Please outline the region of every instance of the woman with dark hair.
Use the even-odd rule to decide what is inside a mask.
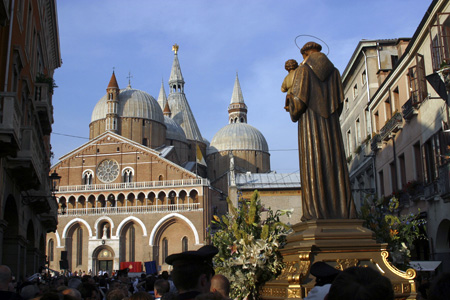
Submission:
[[[342,272],[336,277],[331,286],[328,294],[325,299],[330,300],[340,300],[344,299],[349,300],[394,300],[394,291],[391,283],[389,279],[370,267],[350,267]]]

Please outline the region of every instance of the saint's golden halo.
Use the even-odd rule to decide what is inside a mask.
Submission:
[[[311,37],[319,41],[324,44],[327,48],[328,49],[326,54],[328,57],[328,55],[330,51],[330,49],[327,43],[321,39],[317,37],[312,35],[302,34],[303,35],[299,35],[294,39],[295,45],[296,43],[297,48],[301,50],[301,46],[300,48],[297,43],[297,39],[300,37]]]

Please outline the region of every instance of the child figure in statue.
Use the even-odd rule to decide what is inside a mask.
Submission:
[[[298,67],[298,63],[295,59],[290,59],[285,62],[285,68],[288,72],[288,75],[285,77],[281,87],[281,91],[284,93],[290,93],[291,89],[293,85],[294,72],[297,67]],[[287,103],[284,108],[287,112],[289,109],[287,105]]]

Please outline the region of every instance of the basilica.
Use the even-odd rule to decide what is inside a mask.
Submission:
[[[119,88],[114,71],[106,87],[106,93],[95,106],[89,126],[89,141],[63,156],[51,169],[62,177],[55,191],[59,207],[57,232],[47,234],[47,254],[51,269],[92,272],[120,270],[126,267],[132,272],[144,271],[145,262],[150,262],[159,270],[167,270],[169,266],[165,264],[165,258],[172,253],[196,249],[207,243],[208,229],[212,215],[226,213],[230,182],[234,187],[236,174],[270,173],[270,158],[268,144],[261,132],[247,123],[247,109],[237,74],[228,109],[229,114],[228,123],[212,138],[211,143],[202,136],[184,91],[184,81],[178,57],[178,46],[175,44],[173,62],[167,90],[162,82],[157,100],[146,92],[131,87]]]

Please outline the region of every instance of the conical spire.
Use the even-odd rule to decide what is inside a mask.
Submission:
[[[108,85],[107,89],[114,88],[118,89],[119,88],[116,78],[114,71],[113,71],[110,81]]]
[[[177,54],[179,46],[175,44],[172,49],[174,52],[174,58],[170,76],[169,80],[169,84],[171,87],[171,91],[176,92],[183,92],[184,90],[184,79],[182,75],[180,66]]]
[[[194,116],[184,93],[184,80],[181,71],[177,55],[178,51],[178,46],[176,43],[172,49],[175,53],[171,73],[169,80],[169,94],[167,98],[171,112],[171,118],[184,130],[187,139],[203,143],[204,141],[202,137]]]
[[[238,76],[237,72],[233,90],[232,96],[230,104],[237,103],[244,103],[244,100],[240,84]]]
[[[238,75],[236,72],[236,77],[232,94],[231,101],[228,107],[229,119],[229,124],[236,123],[247,123],[247,107],[244,101],[239,81]]]
[[[163,112],[164,115],[169,117],[171,116],[171,112],[168,102],[166,102],[165,105]]]
[[[165,92],[163,80],[162,79],[161,86],[159,94],[158,99],[157,101],[160,106],[162,110],[164,110],[167,102],[167,99],[166,92]]]

